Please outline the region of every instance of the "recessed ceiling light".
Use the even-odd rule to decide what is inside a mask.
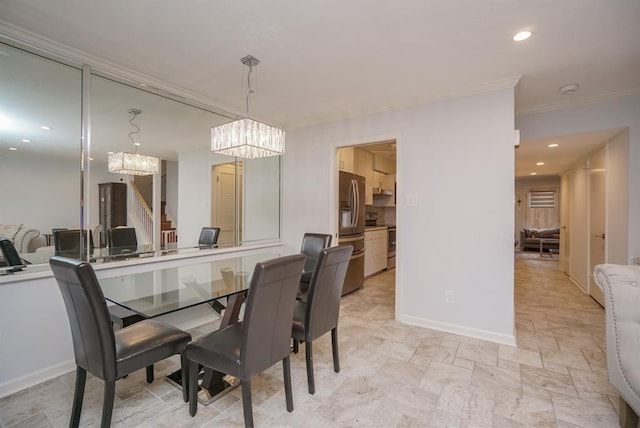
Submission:
[[[89,162],[90,161],[91,161],[95,160],[91,157],[88,157]]]
[[[17,151],[17,148],[13,147],[10,147],[9,150],[13,151]]]
[[[28,143],[32,141],[28,139],[27,139],[22,139],[21,141],[25,143]]]
[[[530,175],[537,175],[537,173],[535,172],[531,172]]]
[[[53,129],[51,127],[46,125],[42,125],[41,128],[41,129],[45,130],[49,130]]]
[[[541,166],[544,165],[544,162],[537,162],[536,164],[537,166]]]
[[[139,146],[142,144],[138,142],[136,142],[135,141],[134,146]]]
[[[528,31],[522,31],[513,36],[513,40],[518,42],[521,41],[525,40],[531,37],[532,33]]]
[[[114,154],[114,152],[112,151],[108,151],[109,156],[110,155]]]
[[[148,86],[144,83],[139,83],[139,86],[144,87]]]
[[[556,143],[551,143],[553,144],[549,144],[548,147],[553,148],[558,147],[558,144]]]

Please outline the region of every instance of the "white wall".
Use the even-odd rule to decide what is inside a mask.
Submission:
[[[0,204],[0,223],[31,225],[40,230],[41,234],[50,233],[52,228],[69,227],[80,224],[80,217],[78,209],[80,205],[80,172],[78,159],[39,158],[32,155],[25,157],[19,156],[3,157],[0,172],[0,182],[6,184],[1,193],[6,197]],[[109,173],[103,164],[92,165],[90,182],[95,184],[95,188],[91,188],[85,202],[85,224],[99,224],[98,199],[98,183],[115,180],[114,175]],[[39,245],[44,245],[43,239]]]
[[[243,230],[243,242],[270,239],[278,240],[280,236],[280,157],[275,156],[253,160],[248,159],[243,162],[243,209],[244,213],[243,218],[244,223]]]
[[[165,190],[166,192],[165,196],[167,213],[171,218],[175,224],[179,224],[178,220],[179,216],[178,212],[179,178],[179,163],[172,161],[166,161],[166,173]]]
[[[397,139],[397,279],[397,317],[403,321],[507,343],[514,343],[513,293],[514,167],[513,131],[514,94],[512,88],[489,93],[438,102],[317,126],[287,131],[287,152],[284,158],[284,242],[292,248],[297,248],[304,232],[309,230],[334,233],[336,229],[336,193],[337,183],[336,147],[392,139]],[[444,304],[445,290],[454,290],[455,304]],[[417,200],[416,206],[407,206],[407,198]]]
[[[540,138],[560,135],[590,132],[606,129],[623,128],[628,127],[628,187],[626,196],[628,201],[628,228],[627,232],[628,240],[627,263],[632,263],[631,258],[640,256],[640,97],[627,99],[549,112],[519,116],[516,121],[516,127],[520,130],[522,138]]]
[[[589,238],[588,234],[589,228],[588,216],[589,208],[589,187],[588,164],[586,160],[571,168],[569,174],[571,174],[570,185],[570,202],[571,206],[570,213],[570,241],[571,254],[569,275],[578,285],[583,291],[587,292],[589,283]]]
[[[624,131],[611,139],[607,144],[606,189],[607,200],[606,205],[606,263],[627,264],[629,259],[628,253],[629,241],[628,231],[629,223],[629,202],[628,197],[629,179],[629,130],[625,129]]]

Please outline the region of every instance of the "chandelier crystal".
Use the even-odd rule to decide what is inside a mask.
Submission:
[[[214,152],[236,157],[252,159],[257,158],[280,155],[284,153],[285,134],[283,130],[246,118],[218,126],[211,129],[211,150]]]
[[[247,118],[243,118],[232,122],[211,128],[211,148],[213,152],[235,157],[251,159],[272,156],[283,155],[285,147],[285,134],[284,130]],[[250,77],[254,67],[258,64],[260,60],[250,55],[241,58],[242,63],[250,68],[247,76],[248,90],[246,101],[247,117],[249,113],[249,98],[252,93]]]
[[[160,159],[156,157],[142,155],[137,153],[119,152],[108,155],[108,168],[109,172],[120,174],[138,175],[141,176],[155,174],[159,172],[160,168]]]
[[[134,175],[142,176],[156,174],[160,172],[160,159],[157,157],[142,155],[136,152],[140,144],[134,141],[133,135],[140,132],[139,126],[133,122],[137,115],[141,114],[141,110],[133,108],[128,110],[132,116],[128,123],[136,130],[129,133],[129,140],[133,143],[136,148],[135,153],[125,152],[121,152],[109,154],[108,159],[108,170],[112,173]]]

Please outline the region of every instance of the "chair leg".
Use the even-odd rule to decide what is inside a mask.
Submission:
[[[290,358],[289,354],[282,360],[283,366],[284,381],[287,411],[291,413],[294,409],[293,406],[293,402],[291,381]]]
[[[242,386],[241,384],[242,392],[243,410],[244,414],[245,426],[247,428],[254,428],[252,411],[251,388],[251,380],[242,380]]]
[[[189,387],[190,383],[189,374],[189,365],[186,356],[185,352],[180,353],[181,363],[181,374],[182,382],[183,398],[184,402],[188,402],[189,398]]]
[[[111,421],[113,409],[115,393],[115,380],[111,381],[105,381],[104,388],[103,410],[101,424],[101,428],[107,428],[111,426]]]
[[[72,428],[76,428],[79,426],[79,422],[82,408],[84,391],[85,387],[86,377],[86,370],[77,365],[76,376],[76,381],[74,397],[70,426]]]
[[[308,386],[308,390],[310,394],[315,394],[315,387],[313,367],[312,344],[312,342],[305,342],[306,365],[307,369]]]
[[[197,406],[198,402],[197,398],[198,390],[198,386],[199,364],[193,361],[189,361],[189,366],[188,370],[189,374],[189,379],[188,383],[189,391],[189,410],[192,417],[196,415],[197,411]]]
[[[338,346],[337,327],[335,327],[335,328],[331,330],[331,334],[332,348],[333,355],[334,371],[337,373],[341,372],[340,371],[339,354]]]
[[[620,395],[619,400],[619,424],[621,428],[636,428],[638,425],[639,417],[634,411],[626,402]]]
[[[293,339],[293,353],[296,354],[298,353],[299,349],[299,343],[297,339]]]
[[[146,367],[146,373],[147,383],[151,384],[154,380],[154,369],[153,365],[151,365]]]

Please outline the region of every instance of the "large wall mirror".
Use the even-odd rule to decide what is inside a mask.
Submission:
[[[113,258],[100,256],[108,245],[108,228],[135,228],[137,244],[156,251],[166,248],[176,249],[196,247],[201,227],[220,227],[219,247],[227,247],[280,238],[280,157],[247,160],[210,153],[210,130],[212,126],[231,121],[231,117],[147,88],[133,86],[94,70],[84,91],[89,91],[89,140],[82,142],[81,135],[82,68],[80,64],[64,63],[6,44],[0,44],[0,83],[3,95],[0,99],[0,174],[3,202],[0,206],[0,235],[12,240],[26,262],[43,263],[55,252],[55,237],[62,229],[75,230],[82,224],[92,238],[93,246],[83,255],[92,261],[107,261]],[[130,152],[156,157],[161,160],[161,170],[157,175],[138,176],[108,172],[107,159],[110,152]],[[125,213],[115,213],[119,198],[125,198]],[[84,210],[80,209],[81,179],[84,178]],[[81,169],[81,150],[86,153],[86,165]]]

